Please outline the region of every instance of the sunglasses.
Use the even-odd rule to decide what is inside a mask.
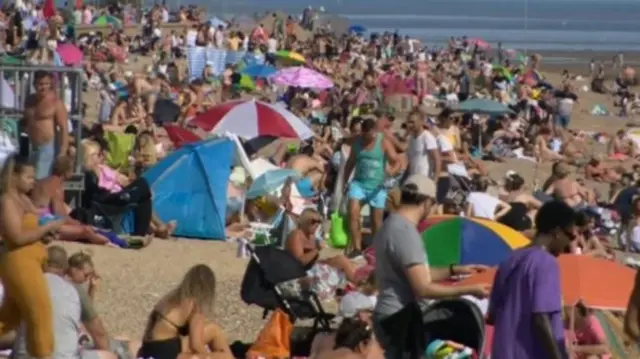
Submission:
[[[314,225],[322,223],[322,220],[318,219],[311,219],[310,222],[311,225]]]

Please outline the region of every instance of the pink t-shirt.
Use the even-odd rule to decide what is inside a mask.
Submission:
[[[118,172],[105,165],[100,165],[99,169],[98,184],[99,187],[112,193],[121,192],[122,188],[118,181]]]
[[[577,345],[598,345],[606,343],[606,335],[600,323],[595,316],[589,315],[585,320],[585,325],[581,328],[576,328],[574,333]],[[611,355],[607,354],[603,354],[598,356],[601,359],[611,359]],[[588,357],[587,355],[583,354],[578,354],[576,359],[584,359]]]

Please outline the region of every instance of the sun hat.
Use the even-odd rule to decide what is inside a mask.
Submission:
[[[340,315],[344,318],[352,318],[356,316],[359,312],[367,310],[374,310],[375,304],[372,298],[358,291],[354,291],[346,294],[341,300],[339,305],[339,309]]]
[[[419,174],[413,174],[407,178],[402,187],[402,191],[409,190],[414,191],[418,194],[429,197],[436,198],[436,186],[434,181],[426,176]],[[415,187],[417,189],[409,189],[408,186]]]

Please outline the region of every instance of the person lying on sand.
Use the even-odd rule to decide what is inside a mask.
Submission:
[[[593,156],[586,165],[584,169],[585,173],[585,179],[592,180],[607,183],[614,183],[620,181],[622,177],[621,175],[623,171],[622,168],[608,168],[603,164],[598,156]]]
[[[207,265],[199,264],[190,268],[179,285],[161,298],[151,311],[144,333],[141,347],[136,357],[141,358],[168,359],[233,359],[226,337],[222,329],[215,323],[208,321],[211,315],[216,294],[216,275]]]

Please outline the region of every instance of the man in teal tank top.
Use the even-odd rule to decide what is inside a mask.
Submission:
[[[365,119],[361,125],[362,134],[354,139],[349,158],[346,164],[345,173],[347,179],[353,170],[353,177],[348,188],[348,199],[349,229],[351,241],[350,246],[353,255],[358,255],[362,249],[361,220],[360,216],[362,204],[367,204],[371,207],[372,229],[373,236],[382,224],[387,195],[387,191],[384,185],[387,175],[394,176],[400,169],[400,163],[393,144],[380,132],[376,130],[376,122],[372,119]]]

